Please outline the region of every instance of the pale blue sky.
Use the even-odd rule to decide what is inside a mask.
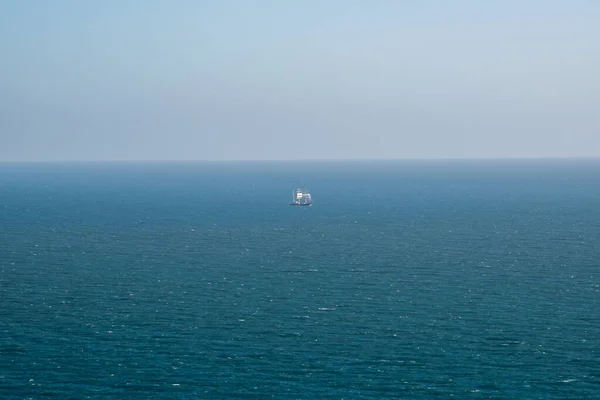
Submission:
[[[600,1],[591,0],[505,0],[499,1],[393,0],[253,0],[145,0],[6,0],[0,1],[0,161],[67,160],[173,160],[252,159],[513,157],[600,156]]]

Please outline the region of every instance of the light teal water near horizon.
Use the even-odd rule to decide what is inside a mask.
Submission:
[[[501,161],[262,162],[248,163],[108,163],[0,164],[0,399],[107,399],[286,398],[377,399],[387,398],[546,399],[600,399],[600,160],[511,160]],[[314,207],[289,207],[291,192],[298,185],[312,190]]]

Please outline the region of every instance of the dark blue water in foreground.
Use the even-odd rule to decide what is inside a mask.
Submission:
[[[456,161],[448,162],[181,164],[98,164],[0,165],[0,399],[149,399],[248,398],[309,399],[455,398],[466,399],[600,399],[600,161]],[[310,187],[315,203],[312,208],[289,207],[291,192],[297,185]]]

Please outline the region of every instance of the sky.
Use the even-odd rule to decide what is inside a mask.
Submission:
[[[600,2],[593,0],[504,0],[500,1],[392,0],[102,0],[0,0],[0,161],[246,160],[567,157],[600,157]]]

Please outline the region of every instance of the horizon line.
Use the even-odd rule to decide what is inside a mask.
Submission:
[[[115,159],[67,160],[0,160],[0,164],[107,164],[117,164],[152,163],[156,164],[195,163],[258,163],[265,162],[269,163],[274,162],[363,162],[367,161],[374,162],[429,161],[537,161],[596,160],[600,160],[600,156],[514,156],[510,157],[417,157],[395,158],[308,158],[286,159],[179,159],[135,159],[131,160],[121,159]]]

